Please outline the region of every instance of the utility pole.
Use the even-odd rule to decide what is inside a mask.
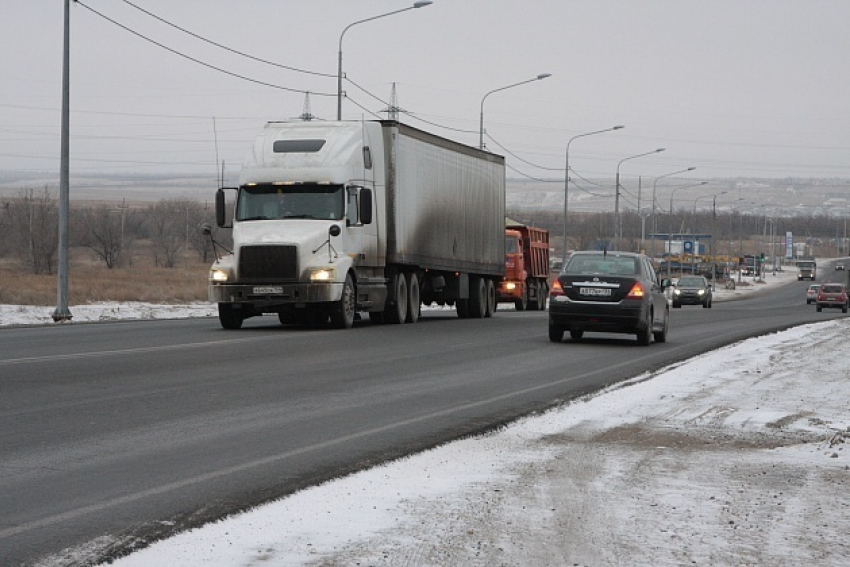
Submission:
[[[68,241],[69,211],[69,67],[70,0],[65,0],[64,5],[63,77],[61,128],[60,189],[59,205],[57,291],[57,306],[52,315],[54,322],[60,322],[70,320],[72,315],[68,307],[68,267],[69,245]]]

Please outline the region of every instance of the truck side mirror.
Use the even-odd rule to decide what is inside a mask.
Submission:
[[[220,188],[217,190],[215,198],[215,205],[216,223],[221,228],[225,227],[226,223],[226,207],[224,190]]]
[[[361,188],[359,195],[359,205],[360,209],[359,214],[359,219],[362,224],[372,224],[372,202],[373,202],[371,189],[365,188]]]

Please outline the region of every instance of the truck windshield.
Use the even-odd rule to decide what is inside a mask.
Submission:
[[[329,220],[342,220],[344,215],[345,193],[342,185],[311,184],[281,185],[264,184],[260,185],[247,185],[240,188],[236,211],[236,221],[290,219],[288,218]]]

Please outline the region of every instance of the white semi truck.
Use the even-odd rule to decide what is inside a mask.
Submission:
[[[225,329],[239,329],[245,319],[264,314],[277,314],[281,323],[324,324],[349,329],[362,311],[375,323],[416,323],[422,304],[454,305],[460,318],[490,317],[496,308],[496,284],[504,274],[505,172],[504,157],[442,138],[394,121],[338,122],[269,122],[259,134],[241,169],[238,188],[220,188],[216,195],[216,222],[222,228],[232,228],[233,252],[217,258],[209,273],[209,299],[217,303],[220,322]]]

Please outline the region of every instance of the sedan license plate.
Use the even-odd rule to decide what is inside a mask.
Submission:
[[[253,288],[253,294],[282,294],[284,289],[280,286],[258,286]]]
[[[611,296],[611,288],[580,288],[579,295],[588,296]]]

